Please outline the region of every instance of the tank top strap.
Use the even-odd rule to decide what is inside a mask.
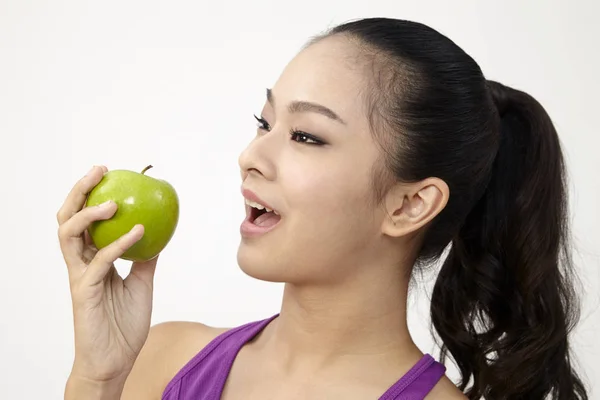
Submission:
[[[171,392],[179,392],[182,385],[182,381],[186,381],[185,385],[190,386],[189,390],[194,390],[193,386],[201,386],[210,391],[212,395],[216,395],[223,386],[237,354],[242,347],[255,336],[270,322],[279,315],[277,314],[266,319],[249,323],[229,329],[216,337],[211,341],[190,360],[184,366],[167,385],[163,393],[163,399],[180,399],[179,393],[173,397]],[[198,376],[204,377],[200,380],[196,379]],[[209,398],[214,397],[209,394]]]
[[[446,368],[444,365],[438,362],[430,354],[425,354],[408,372],[382,395],[379,400],[422,400],[433,388],[445,374]]]
[[[240,327],[233,333],[225,338],[214,346],[219,350],[217,354],[211,355],[211,358],[218,361],[215,367],[215,375],[218,379],[212,387],[217,400],[220,396],[236,357],[241,348],[259,333],[275,318],[280,314],[278,314],[263,320],[246,324]]]

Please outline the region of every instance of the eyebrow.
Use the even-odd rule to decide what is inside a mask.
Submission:
[[[302,101],[292,101],[288,106],[288,111],[292,113],[313,112],[318,113],[343,124],[346,125],[346,122],[333,111],[330,109],[322,105],[310,102]],[[275,100],[271,89],[267,87],[266,92],[267,99],[271,106],[275,108]]]

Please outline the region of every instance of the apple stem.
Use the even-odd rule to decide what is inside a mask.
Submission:
[[[141,173],[142,174],[143,174],[148,170],[154,166],[151,165],[149,165],[143,169]]]

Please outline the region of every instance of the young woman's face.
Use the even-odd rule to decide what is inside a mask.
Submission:
[[[362,93],[365,80],[359,68],[350,66],[351,44],[343,38],[330,37],[305,49],[289,63],[269,94],[259,119],[256,136],[238,158],[243,178],[242,188],[250,190],[282,216],[273,229],[257,236],[246,235],[243,231],[238,253],[238,262],[244,273],[262,280],[299,283],[322,283],[342,280],[361,265],[373,262],[381,239],[381,224],[385,211],[373,204],[372,171],[381,153],[370,132]]]

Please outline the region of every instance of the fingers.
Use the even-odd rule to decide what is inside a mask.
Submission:
[[[85,208],[76,214],[62,225],[59,228],[59,235],[63,238],[75,237],[79,238],[93,221],[104,220],[111,218],[117,210],[117,204],[113,201],[107,201],[107,202],[94,206]]]
[[[129,232],[122,236],[114,242],[100,250],[96,255],[86,270],[82,279],[84,279],[88,285],[95,285],[100,283],[111,268],[114,262],[128,250],[132,246],[143,237],[144,231],[143,225],[137,224]]]
[[[157,256],[150,260],[143,262],[134,262],[132,266],[131,270],[125,281],[126,285],[133,283],[133,281],[138,280],[146,285],[151,288],[153,287],[153,280],[156,268],[157,263],[159,256]]]
[[[63,224],[79,211],[83,208],[88,194],[102,179],[105,172],[107,172],[107,168],[104,165],[99,167],[95,166],[82,178],[79,180],[71,190],[57,214],[57,220],[59,224]]]
[[[88,230],[86,229],[84,232],[84,243],[86,246],[87,247],[97,251],[98,250],[95,245],[90,235]]]
[[[91,207],[87,207],[77,213],[61,225],[59,227],[59,241],[63,255],[68,266],[74,265],[82,259],[82,252],[85,248],[85,244],[83,239],[84,233],[91,223],[95,221],[108,219],[112,217],[117,210],[117,203],[110,201],[99,205]]]

